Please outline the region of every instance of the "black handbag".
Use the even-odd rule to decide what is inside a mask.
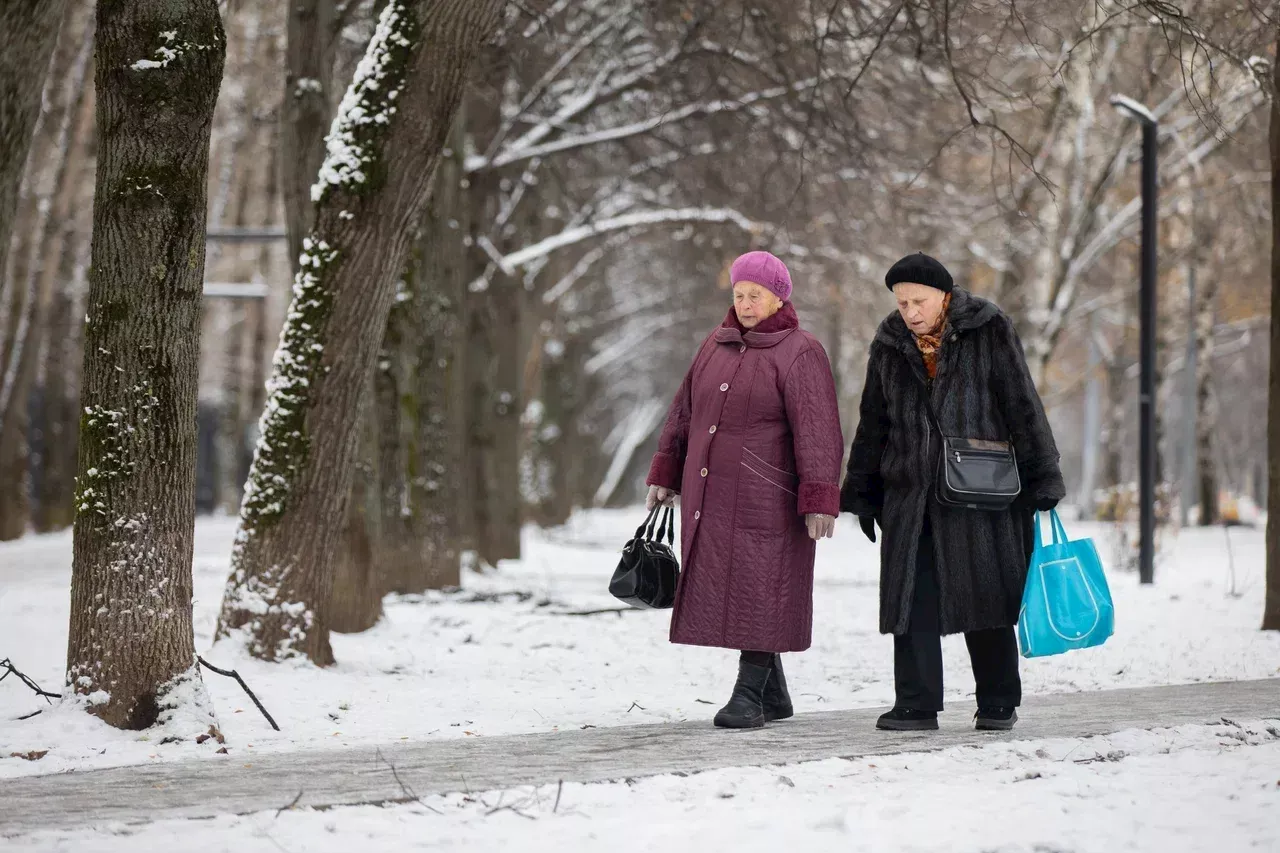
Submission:
[[[936,495],[939,503],[947,506],[988,511],[1006,511],[1022,491],[1015,452],[1011,443],[1007,441],[951,437],[944,435],[930,403],[930,415],[941,439],[941,449],[936,484]]]
[[[671,548],[674,543],[674,511],[670,508],[655,507],[623,549],[622,556],[609,584],[609,591],[614,597],[636,608],[649,609],[666,609],[673,607],[679,575],[679,563]],[[657,523],[661,511],[661,524]]]

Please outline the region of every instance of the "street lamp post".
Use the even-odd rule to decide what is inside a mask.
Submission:
[[[1140,297],[1140,444],[1139,474],[1140,532],[1139,573],[1141,583],[1149,584],[1154,582],[1155,476],[1156,449],[1155,444],[1155,397],[1157,241],[1157,144],[1158,120],[1148,108],[1129,98],[1115,95],[1110,102],[1119,111],[1142,124],[1142,207]]]

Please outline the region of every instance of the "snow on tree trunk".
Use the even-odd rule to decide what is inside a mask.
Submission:
[[[1266,591],[1262,629],[1267,630],[1280,630],[1280,100],[1273,96],[1271,100],[1269,138],[1270,145],[1272,236],[1271,277],[1270,366],[1268,409],[1268,518],[1266,530]],[[1273,62],[1273,87],[1280,87],[1280,62]],[[1277,27],[1276,44],[1280,51],[1280,27]]]
[[[280,338],[256,450],[241,509],[241,521],[217,632],[220,638],[238,630],[250,653],[267,661],[302,655],[321,665],[333,662],[325,613],[333,581],[332,562],[345,518],[361,423],[360,408],[375,367],[382,336],[417,222],[427,201],[431,179],[461,97],[467,68],[498,21],[502,0],[452,0],[393,2],[383,9],[376,30],[327,136],[327,154],[312,192],[315,225],[305,243],[292,301]]]
[[[95,193],[91,280],[87,310],[67,677],[75,693],[86,696],[90,711],[115,727],[137,729],[184,719],[206,729],[214,722],[196,665],[192,624],[192,559],[194,520],[195,422],[210,129],[225,55],[225,39],[216,0],[100,4],[97,13],[97,120],[100,136]]]
[[[282,181],[289,254],[295,276],[299,271],[298,261],[302,256],[302,242],[311,227],[313,210],[310,189],[325,158],[325,135],[331,120],[330,91],[333,84],[334,55],[337,39],[334,0],[292,0],[288,5],[285,89],[281,112],[280,141],[285,166]]]

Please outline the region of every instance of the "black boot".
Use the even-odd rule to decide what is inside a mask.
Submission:
[[[718,727],[739,729],[762,727],[765,722],[763,695],[772,667],[754,665],[740,661],[738,678],[730,700],[715,716],[714,725]]]
[[[879,717],[876,725],[877,729],[899,731],[913,731],[938,730],[937,712],[900,708],[895,708]]]
[[[1012,707],[980,707],[975,717],[975,730],[1007,731],[1013,728],[1018,719],[1016,709]]]
[[[763,705],[766,722],[787,719],[795,715],[782,666],[780,654],[774,654],[772,658],[771,671],[763,695]]]

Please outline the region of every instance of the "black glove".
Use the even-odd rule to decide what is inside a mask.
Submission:
[[[1059,502],[1057,498],[1040,498],[1032,500],[1031,504],[1032,508],[1038,512],[1047,512],[1055,509]]]
[[[859,516],[859,523],[864,533],[872,543],[876,543],[876,534],[873,516]]]

